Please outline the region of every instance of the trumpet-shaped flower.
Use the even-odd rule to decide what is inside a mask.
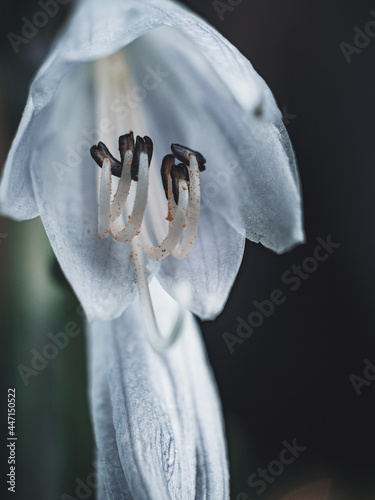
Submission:
[[[99,498],[226,498],[228,494],[225,449],[219,408],[214,385],[192,318],[178,314],[174,300],[181,301],[181,283],[188,291],[188,308],[202,319],[214,318],[223,309],[242,259],[246,237],[280,253],[303,241],[300,188],[293,152],[272,93],[250,64],[227,40],[201,19],[172,0],[78,0],[69,23],[33,81],[23,118],[7,159],[0,187],[0,212],[20,221],[40,216],[59,263],[86,311],[90,324],[92,408],[102,472]],[[158,322],[162,330],[182,331],[182,340],[167,353],[157,353],[145,342],[136,297],[138,291],[148,334]],[[155,276],[153,287],[162,286],[150,295],[148,285]],[[108,462],[108,453],[114,454],[117,468]],[[131,129],[142,135],[134,145]],[[156,302],[156,321],[151,304],[151,295]],[[120,160],[115,159],[117,146],[120,150]]]
[[[91,321],[96,318],[107,320],[120,316],[137,294],[130,246],[109,238],[103,241],[97,238],[98,174],[94,173],[89,148],[100,139],[112,151],[116,151],[118,138],[131,129],[154,140],[154,157],[159,163],[172,143],[183,144],[205,154],[207,169],[201,179],[201,212],[197,238],[189,259],[179,260],[172,257],[148,266],[150,276],[155,275],[166,291],[175,298],[181,281],[190,285],[190,309],[204,319],[215,317],[223,308],[242,259],[245,236],[280,253],[302,241],[301,204],[298,179],[292,149],[282,123],[282,117],[267,86],[244,57],[214,30],[199,18],[176,3],[166,0],[112,0],[106,3],[93,0],[82,0],[77,5],[71,20],[33,82],[24,115],[7,160],[0,190],[0,206],[3,213],[17,219],[27,219],[40,216],[59,262]],[[152,188],[150,213],[154,216],[153,229],[161,233],[166,230],[165,211],[166,202],[156,164],[150,170]]]

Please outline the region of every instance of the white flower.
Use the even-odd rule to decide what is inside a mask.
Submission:
[[[145,339],[146,334],[138,304],[143,304],[144,316],[152,316],[147,282],[156,277],[151,286],[157,319],[164,333],[172,329],[179,308],[171,297],[178,298],[181,283],[189,285],[189,309],[203,319],[214,317],[223,309],[242,259],[246,237],[280,253],[303,241],[300,189],[294,156],[277,107],[268,87],[240,53],[203,20],[171,0],[80,0],[71,19],[34,81],[20,126],[8,157],[0,188],[0,208],[2,213],[19,220],[40,216],[58,260],[84,308],[89,320],[92,407],[100,468],[99,498],[212,499],[228,498],[228,478],[220,406],[198,332],[190,313],[180,320],[181,340],[166,353],[155,352]],[[131,130],[153,139],[154,153],[147,183],[137,182],[136,194],[148,188],[147,212],[141,211],[142,235],[133,235],[132,244],[97,236],[99,172],[89,153],[91,146],[102,140],[113,154],[119,138]],[[182,260],[170,255],[162,260],[146,259],[145,264],[133,255],[135,251],[143,258],[145,230],[155,234],[159,244],[168,231],[166,201],[158,168],[173,142],[203,153],[207,167],[201,176],[200,196],[191,177],[196,156],[190,156],[190,200],[180,189],[181,205],[193,210],[192,202],[200,205],[199,230],[190,255]],[[103,173],[99,201],[99,234],[118,236],[111,213],[115,206],[109,187],[111,166],[106,152],[101,165]],[[133,261],[138,272],[138,288],[146,291],[132,304],[137,292]],[[139,164],[148,176],[145,154]]]
[[[108,2],[84,0],[78,4],[69,24],[34,80],[21,124],[8,157],[0,190],[0,205],[3,213],[17,219],[26,219],[40,216],[60,264],[90,319],[110,319],[120,316],[135,297],[136,290],[130,245],[120,243],[111,238],[102,241],[97,238],[97,179],[89,147],[101,139],[112,152],[116,151],[118,137],[132,129],[138,134],[150,136],[155,144],[152,187],[165,200],[157,168],[172,142],[182,144],[201,152],[207,160],[207,169],[201,177],[201,214],[197,241],[189,258],[181,261],[171,257],[149,268],[169,294],[176,297],[176,283],[189,282],[191,289],[191,310],[204,319],[215,317],[223,308],[242,259],[245,236],[280,253],[303,240],[300,191],[293,153],[278,110],[269,89],[245,58],[210,26],[180,5],[167,0],[112,0]],[[159,220],[165,218],[165,206],[159,206]]]

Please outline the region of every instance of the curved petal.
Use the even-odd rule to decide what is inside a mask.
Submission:
[[[111,460],[106,460],[106,474],[101,475],[108,491],[112,489],[113,498],[123,498],[122,486],[135,500],[149,498],[154,500],[200,498],[216,500],[229,498],[227,462],[220,407],[217,392],[196,323],[189,312],[180,340],[166,353],[160,354],[153,350],[148,341],[136,300],[120,318],[109,323],[95,322],[89,325],[89,341],[91,356],[90,368],[93,379],[91,390],[91,402],[99,456],[114,457],[111,468]],[[176,304],[154,280],[150,288],[159,324],[166,329],[170,328]]]
[[[106,337],[101,331],[96,341],[89,342],[90,399],[93,403],[91,408],[92,412],[92,418],[95,431],[96,439],[100,445],[97,451],[96,461],[98,466],[97,481],[97,498],[100,500],[112,499],[127,500],[131,494],[123,471],[121,465],[116,439],[116,435],[114,427],[109,423],[113,422],[113,416],[110,391],[110,382],[107,375],[107,363],[103,351],[103,346],[106,341]]]
[[[34,143],[31,158],[31,173],[37,206],[48,237],[61,266],[82,304],[90,321],[95,318],[108,319],[119,316],[133,299],[136,293],[135,279],[129,246],[119,243],[112,238],[102,240],[97,237],[97,196],[96,167],[89,155],[89,149],[96,139],[95,120],[93,103],[92,74],[90,65],[82,65],[59,89],[52,103],[41,111],[40,116],[44,117],[46,126],[40,125],[38,138]]]
[[[41,120],[34,120],[33,124],[30,123],[34,111],[31,97],[29,97],[24,111],[22,120],[8,156],[2,175],[0,187],[0,214],[13,218],[17,220],[27,220],[39,216],[37,208],[34,194],[29,166],[30,162],[30,154],[32,150],[34,141],[37,137],[39,128],[36,122]]]
[[[82,62],[101,58],[114,53],[149,31],[160,26],[168,26],[182,33],[196,45],[209,63],[213,72],[221,79],[243,109],[250,113],[260,105],[269,91],[267,86],[248,61],[240,52],[205,21],[185,7],[171,0],[111,0],[105,3],[99,0],[80,0],[67,28],[57,42],[50,56],[38,74],[32,90],[36,107],[40,108],[50,99],[63,74],[67,72],[66,63]],[[270,105],[268,112],[272,114],[277,111],[275,105]]]
[[[285,251],[304,240],[299,179],[292,148],[279,112],[272,121],[249,115],[237,105],[232,95],[212,73],[212,69],[202,55],[186,37],[168,28],[160,28],[142,37],[129,46],[127,56],[132,68],[132,78],[136,88],[141,87],[145,74],[145,68],[158,68],[164,77],[158,86],[147,94],[146,98],[138,106],[138,113],[145,113],[146,132],[153,138],[156,145],[156,154],[165,154],[171,141],[186,145],[201,152],[205,156],[207,169],[201,176],[202,205],[221,215],[229,224],[252,241],[259,242],[277,252]],[[276,105],[270,93],[265,95],[264,107]]]
[[[178,296],[178,287],[181,282],[189,284],[191,300],[189,309],[203,320],[215,318],[221,312],[225,305],[237,274],[243,257],[245,238],[234,229],[219,215],[214,213],[208,207],[203,212],[195,245],[189,257],[181,261],[172,257],[163,261],[157,277],[161,284],[168,293],[174,297]]]

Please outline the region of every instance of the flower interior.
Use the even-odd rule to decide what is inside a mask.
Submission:
[[[200,172],[205,170],[206,159],[199,153],[178,144],[171,144],[172,154],[166,155],[162,161],[161,170],[162,183],[168,203],[168,210],[165,218],[168,222],[168,232],[153,245],[154,233],[152,219],[163,217],[158,201],[160,194],[159,185],[149,185],[149,174],[153,153],[153,143],[150,138],[137,136],[135,142],[132,130],[128,133],[119,137],[119,149],[121,161],[117,160],[110,152],[104,143],[100,142],[92,147],[90,151],[93,158],[101,169],[98,210],[98,238],[106,238],[112,235],[118,241],[132,244],[132,255],[140,300],[151,344],[160,351],[170,346],[177,337],[181,328],[183,311],[181,310],[171,334],[166,338],[159,331],[152,305],[148,284],[147,272],[144,259],[144,252],[151,260],[160,261],[171,255],[178,259],[186,259],[192,251],[197,236],[200,211]],[[130,210],[128,200],[133,181],[136,187],[134,199]],[[119,178],[116,194],[112,194],[113,176]],[[127,205],[129,214],[124,222],[123,212]],[[147,205],[151,216],[149,221],[145,216]],[[176,165],[176,159],[181,162]]]

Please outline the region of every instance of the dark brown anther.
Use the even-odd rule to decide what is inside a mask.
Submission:
[[[153,145],[152,141],[149,137],[145,136],[144,138],[137,136],[133,155],[133,159],[131,167],[131,174],[132,180],[137,181],[138,179],[139,171],[140,153],[146,153],[148,157],[148,163],[150,168],[153,149]]]
[[[107,148],[104,143],[100,142],[98,144],[91,147],[90,152],[93,159],[94,159],[98,166],[102,168],[103,162],[105,159],[109,159],[111,163],[111,171],[114,176],[121,177],[122,168],[122,164],[116,159],[112,155]]]
[[[133,152],[134,150],[134,136],[132,131],[131,131],[127,134],[123,135],[119,137],[119,150],[121,158],[121,163],[124,164],[124,160],[126,152],[129,151]]]
[[[137,181],[138,181],[139,170],[140,154],[141,147],[142,147],[144,142],[142,138],[139,136],[137,136],[134,150],[132,163],[131,166],[131,176],[132,180]]]
[[[182,163],[181,163],[177,165],[172,165],[171,170],[172,183],[172,187],[174,199],[176,204],[178,204],[179,196],[179,189],[180,181],[183,180],[187,182],[188,184],[189,180],[189,174],[187,166]]]
[[[172,152],[176,158],[188,166],[190,161],[190,155],[195,156],[198,164],[199,169],[202,173],[206,168],[205,165],[206,161],[204,157],[198,152],[192,150],[184,146],[177,144],[172,144],[171,147]]]
[[[175,157],[171,154],[169,154],[164,157],[161,168],[161,174],[163,186],[166,196],[167,200],[168,198],[168,181],[171,174],[171,169],[173,165],[174,167]]]
[[[153,154],[153,143],[150,137],[146,136],[144,136],[144,139],[146,146],[148,156],[149,168],[151,163]]]

